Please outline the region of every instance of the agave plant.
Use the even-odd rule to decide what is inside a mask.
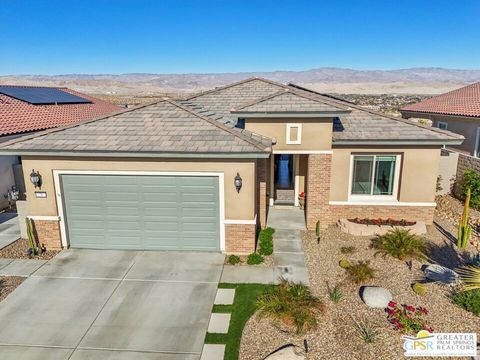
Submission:
[[[463,289],[465,290],[469,290],[480,289],[480,266],[471,265],[458,269],[457,271],[459,274],[461,279],[464,283]]]
[[[424,242],[414,234],[410,233],[410,230],[395,228],[394,230],[390,230],[389,232],[374,239],[372,245],[373,248],[377,249],[375,255],[380,254],[384,256],[390,255],[401,260],[405,260],[414,258],[422,260],[426,258],[425,254],[426,250]]]
[[[463,212],[461,217],[458,230],[457,247],[461,249],[465,249],[467,247],[468,243],[471,233],[472,229],[469,223],[469,216],[468,212],[470,203],[471,195],[471,190],[469,187],[466,192],[466,196],[464,206]]]

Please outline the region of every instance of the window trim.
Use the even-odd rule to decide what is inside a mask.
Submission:
[[[286,144],[291,145],[301,144],[302,134],[302,124],[300,123],[287,123],[286,126]],[[291,129],[293,128],[297,128],[297,139],[295,140],[291,140],[290,135],[291,137]]]
[[[437,121],[437,128],[442,129],[440,130],[448,130],[448,122],[442,121]],[[445,128],[443,129],[440,126],[440,124],[441,124],[445,126]]]
[[[398,196],[400,179],[400,175],[402,164],[402,155],[397,153],[352,153],[350,156],[350,163],[348,197],[348,201],[354,202],[357,201],[385,201],[398,202]],[[354,160],[355,156],[374,156],[374,165],[376,162],[376,156],[396,156],[393,184],[392,195],[377,195],[371,194],[367,195],[363,194],[352,194],[353,176],[353,172]],[[374,182],[375,174],[375,165],[372,168],[372,182]]]

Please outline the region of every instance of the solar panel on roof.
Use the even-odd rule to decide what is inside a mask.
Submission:
[[[44,104],[67,104],[90,103],[92,102],[87,99],[68,93],[59,89],[53,88],[29,87],[4,86],[0,86],[0,93],[22,101],[37,105]]]

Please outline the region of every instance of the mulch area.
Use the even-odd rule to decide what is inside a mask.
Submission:
[[[27,239],[20,239],[0,250],[0,258],[25,259],[33,259],[48,260],[52,258],[59,253],[59,250],[48,250],[40,255],[29,257],[26,251],[29,247]]]
[[[301,337],[279,328],[266,319],[259,321],[255,315],[249,320],[244,329],[239,358],[246,360],[256,360],[262,358],[280,346],[291,343],[303,348],[303,340],[307,340],[309,349],[307,359],[404,359],[401,334],[395,331],[388,322],[384,310],[368,308],[361,300],[359,294],[360,285],[348,283],[345,279],[345,271],[337,264],[342,258],[351,261],[369,260],[372,267],[376,270],[375,278],[364,285],[379,285],[390,290],[395,300],[411,305],[426,307],[430,313],[426,318],[428,325],[432,326],[435,332],[478,332],[480,328],[480,318],[451,303],[449,296],[451,290],[448,286],[430,283],[426,284],[428,293],[424,296],[416,295],[411,289],[411,284],[423,279],[422,262],[414,260],[412,270],[402,261],[388,257],[374,256],[375,250],[370,249],[371,237],[356,237],[343,233],[338,227],[332,227],[322,233],[319,245],[313,232],[303,232],[303,242],[312,292],[326,304],[326,312],[319,318],[320,324],[317,329]],[[434,227],[429,227],[426,237],[431,249],[431,261],[451,268],[461,264],[463,259],[472,253],[473,246],[465,253],[459,254],[451,241],[446,238]],[[356,319],[364,319],[381,334],[373,344],[367,344],[357,335],[352,317]],[[339,285],[345,297],[336,305],[328,299],[327,282],[332,287]],[[356,250],[353,254],[342,254],[339,249],[343,246],[355,246]]]
[[[25,279],[24,277],[12,276],[2,276],[4,277],[0,277],[0,302],[4,299],[24,281]]]

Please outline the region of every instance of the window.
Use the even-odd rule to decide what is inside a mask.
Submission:
[[[245,118],[238,118],[237,122],[235,126],[236,127],[240,129],[245,129]]]
[[[480,127],[477,128],[476,140],[475,151],[475,155],[476,157],[480,157]]]
[[[351,195],[356,196],[379,196],[394,197],[397,185],[398,171],[399,155],[354,155],[352,163]]]
[[[448,123],[447,122],[443,122],[439,121],[437,122],[437,126],[439,129],[446,130],[447,130],[448,126]]]
[[[287,124],[286,127],[286,144],[301,144],[301,140],[302,124]]]

